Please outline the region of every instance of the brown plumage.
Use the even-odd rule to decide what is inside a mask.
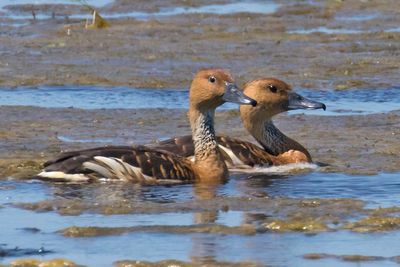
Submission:
[[[320,108],[325,109],[325,105],[318,102],[306,99],[292,91],[291,87],[283,81],[272,78],[263,78],[247,83],[244,88],[244,93],[258,102],[256,107],[247,106],[240,106],[240,113],[243,124],[248,131],[258,142],[262,148],[252,143],[224,136],[217,136],[217,141],[222,151],[226,162],[228,166],[233,168],[244,167],[252,167],[256,165],[279,165],[304,162],[313,162],[310,153],[299,143],[283,134],[273,123],[271,119],[275,115],[289,110],[298,109],[315,109]],[[193,155],[193,149],[191,136],[182,136],[160,142],[156,147],[164,149],[186,157]]]
[[[142,146],[111,146],[63,153],[54,159],[46,162],[44,171],[38,174],[38,178],[45,179],[75,181],[81,181],[94,180],[103,178],[113,180],[123,180],[132,181],[144,184],[155,184],[200,181],[217,182],[227,178],[228,172],[220,151],[216,142],[213,122],[215,109],[226,101],[230,101],[243,104],[255,104],[254,100],[248,98],[234,85],[232,77],[228,72],[217,69],[207,69],[197,73],[190,87],[189,106],[189,118],[193,134],[194,146],[192,153],[194,160],[189,159],[158,148],[153,148]]]
[[[256,165],[272,165],[275,159],[275,157],[266,152],[261,148],[258,145],[238,139],[227,137],[229,136],[217,136],[217,142],[220,148],[223,147],[229,150],[243,163],[243,167],[248,166],[252,167]],[[161,148],[171,152],[185,157],[189,157],[193,156],[194,148],[192,140],[192,136],[188,135],[165,140],[166,141],[161,141],[153,147]],[[223,150],[221,152],[228,167],[238,167],[230,156]]]

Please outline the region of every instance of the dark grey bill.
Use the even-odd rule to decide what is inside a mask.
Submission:
[[[256,106],[257,102],[251,98],[247,97],[235,84],[231,83],[226,83],[225,92],[223,96],[223,101],[227,102],[231,102],[233,103],[249,105]]]
[[[321,109],[326,110],[326,105],[320,102],[315,101],[305,98],[297,93],[291,92],[289,94],[289,101],[288,110],[305,109]]]

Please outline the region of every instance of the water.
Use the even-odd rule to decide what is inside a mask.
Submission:
[[[289,33],[304,34],[318,33],[333,34],[356,34],[361,33],[364,31],[349,29],[342,28],[336,29],[324,27],[316,27],[318,28],[305,29],[301,29],[289,31]]]
[[[118,108],[134,109],[153,108],[187,109],[188,97],[188,91],[183,89],[170,90],[164,89],[138,89],[123,87],[75,86],[42,86],[37,88],[22,87],[13,89],[7,88],[0,88],[0,105],[9,105],[32,106],[51,108],[65,108],[70,107],[86,109],[98,109],[103,108],[107,109]],[[305,111],[309,114],[322,115],[339,115],[368,114],[386,112],[400,109],[400,88],[394,87],[393,88],[369,90],[367,89],[357,89],[336,91],[332,90],[320,91],[303,89],[295,91],[308,98],[323,102],[327,105],[327,111],[318,110],[310,111]],[[219,109],[236,109],[238,105],[226,103]],[[301,110],[299,111],[292,111],[291,114],[306,112]]]
[[[391,28],[383,29],[378,28],[365,30],[361,30],[345,28],[330,28],[322,26],[320,27],[313,28],[307,29],[299,29],[288,31],[288,33],[301,34],[324,33],[322,34],[360,34],[364,33],[383,32],[400,32],[400,28],[399,27],[395,28]]]
[[[17,5],[32,4],[36,5],[49,4],[79,4],[79,2],[78,1],[70,0],[1,0],[0,3],[0,9],[3,9],[5,6],[10,5]],[[87,0],[86,2],[90,5],[92,5],[96,7],[101,7],[109,4],[113,2],[113,0]]]
[[[106,19],[131,17],[138,19],[145,19],[186,14],[192,14],[201,13],[222,15],[240,13],[244,12],[248,13],[267,14],[275,13],[279,6],[273,2],[238,2],[236,3],[232,3],[217,5],[208,5],[196,7],[185,7],[163,8],[158,12],[144,12],[136,11],[121,13],[101,13]],[[41,4],[47,3],[68,4],[73,4],[73,1],[58,0],[38,0],[34,1],[24,0],[17,0],[15,1],[9,0],[0,2],[0,9],[9,4],[24,4],[28,3]],[[31,14],[8,14],[9,17],[16,19],[30,19],[32,18]],[[98,7],[100,7],[111,3],[113,1],[107,0],[101,1],[88,1],[89,4]],[[51,18],[51,13],[48,14],[39,12],[36,17],[38,19],[46,19]],[[75,14],[68,17],[76,19],[84,19],[89,16],[82,14]]]
[[[375,12],[377,13],[369,13],[363,12],[365,13],[359,13],[351,14],[353,13],[347,14],[343,14],[336,16],[336,19],[346,21],[351,21],[349,22],[356,21],[366,21],[378,18],[380,16],[382,16],[382,14]]]
[[[124,184],[107,184],[73,185],[18,181],[0,181],[0,219],[2,223],[0,234],[4,248],[43,248],[53,252],[45,255],[39,255],[39,259],[65,258],[90,266],[111,266],[112,262],[124,259],[133,259],[155,261],[173,258],[188,261],[192,259],[205,257],[221,261],[241,261],[250,260],[274,266],[355,266],[355,263],[338,261],[334,259],[312,261],[301,258],[306,253],[352,254],[371,255],[389,257],[398,255],[400,232],[374,234],[359,234],[343,231],[322,233],[315,235],[306,235],[302,233],[289,233],[283,234],[271,233],[249,236],[206,234],[139,233],[141,232],[101,237],[83,238],[65,238],[55,232],[68,226],[94,226],[117,227],[147,225],[190,225],[198,223],[198,217],[202,213],[182,212],[145,214],[103,215],[91,212],[84,213],[78,216],[62,216],[54,212],[34,212],[13,207],[10,203],[23,202],[35,202],[47,199],[64,199],[86,201],[103,201],[104,197],[111,201],[119,198],[147,203],[176,203],[196,199],[193,185],[141,187],[128,186]],[[251,197],[256,192],[263,192],[273,197],[281,196],[299,198],[356,198],[365,200],[373,206],[386,206],[399,205],[400,193],[399,173],[388,174],[384,173],[374,176],[335,174],[314,172],[310,173],[276,175],[266,174],[249,175],[245,174],[233,174],[228,183],[219,186],[216,191],[216,196],[238,196]],[[237,226],[252,217],[253,212],[231,211],[215,213],[214,223],[232,226]],[[17,257],[0,258],[0,263],[6,263]],[[395,263],[389,261],[379,262],[389,267]],[[40,231],[27,231],[26,228],[36,228]],[[375,264],[367,262],[366,266]]]
[[[249,2],[243,3],[239,2],[237,3],[233,3],[218,5],[208,5],[197,7],[176,7],[172,9],[163,9],[159,12],[152,13],[140,12],[131,12],[125,13],[109,14],[105,13],[106,18],[110,18],[131,17],[144,19],[144,18],[165,16],[169,16],[185,14],[194,14],[199,13],[214,14],[223,15],[228,14],[243,13],[241,12],[247,13],[270,14],[275,12],[278,8],[280,6],[272,2]]]

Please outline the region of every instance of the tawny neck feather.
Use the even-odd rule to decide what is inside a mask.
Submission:
[[[295,150],[303,152],[311,161],[311,157],[308,151],[300,144],[294,140],[288,137],[284,134],[275,126],[271,120],[268,121],[265,121],[263,127],[260,128],[261,132],[255,135],[254,136],[258,142],[262,145],[267,152],[271,154],[276,156],[280,154],[284,153],[290,150]]]

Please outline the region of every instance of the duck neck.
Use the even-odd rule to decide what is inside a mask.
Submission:
[[[277,156],[290,150],[295,150],[303,152],[311,162],[311,157],[309,153],[301,144],[287,136],[278,129],[271,120],[267,120],[262,124],[261,124],[256,133],[252,133],[256,140],[264,147],[265,151],[275,156]]]
[[[218,147],[215,136],[214,123],[214,110],[209,110],[201,111],[197,109],[192,108],[190,112],[190,120],[191,124],[194,147],[194,154],[196,160],[204,160],[208,158],[212,154],[218,154]]]
[[[225,179],[227,175],[227,169],[219,150],[215,135],[214,124],[214,117],[215,109],[208,109],[204,110],[193,107],[191,107],[189,112],[194,148],[194,166],[200,179],[217,180]]]

